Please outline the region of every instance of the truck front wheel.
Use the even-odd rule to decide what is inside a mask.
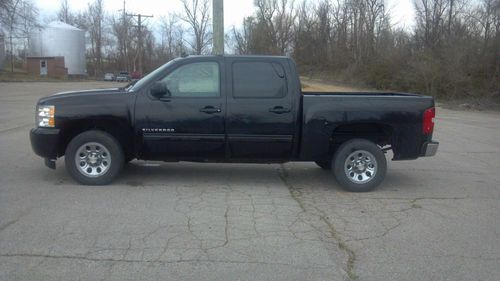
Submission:
[[[89,185],[104,185],[108,184],[115,179],[122,169],[124,164],[124,155],[121,147],[114,137],[107,133],[101,131],[93,130],[84,132],[73,138],[66,148],[65,159],[66,168],[70,175],[77,181],[82,184]]]
[[[371,191],[379,185],[384,179],[387,169],[387,165],[385,156],[382,150],[374,143],[370,141],[362,139],[352,139],[342,144],[335,153],[332,162],[334,175],[341,186],[347,190],[353,192],[366,192]]]

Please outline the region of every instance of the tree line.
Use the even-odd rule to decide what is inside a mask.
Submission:
[[[250,17],[245,18],[241,29],[232,29],[231,35],[236,53],[244,54],[262,54],[291,55],[297,63],[302,75],[321,76],[362,84],[379,89],[393,89],[403,91],[414,91],[447,99],[500,95],[500,0],[413,0],[417,23],[409,30],[393,24],[390,14],[384,0],[324,0],[317,2],[305,1],[296,3],[292,0],[255,0],[256,12]]]
[[[394,23],[384,0],[320,0],[316,1],[272,0],[254,0],[255,12],[242,20],[242,24],[226,32],[226,53],[247,54],[287,55],[295,59],[302,75],[345,81],[379,89],[390,89],[404,91],[414,91],[446,99],[491,96],[500,93],[500,0],[413,0],[415,15],[415,24],[409,28],[400,26]],[[118,70],[139,71],[138,66],[142,65],[142,72],[147,73],[167,61],[184,54],[209,54],[211,50],[211,2],[207,0],[179,0],[182,4],[182,12],[163,15],[156,26],[152,26],[151,21],[146,21],[138,35],[137,20],[126,12],[110,13],[104,10],[103,0],[93,0],[84,11],[72,12],[67,0],[62,0],[57,19],[85,30],[87,38],[87,67],[89,75],[99,77],[105,72]],[[2,0],[0,8],[0,19],[7,39],[24,38],[37,24],[38,11],[30,0]],[[26,43],[18,44],[17,55],[21,59],[26,52]]]

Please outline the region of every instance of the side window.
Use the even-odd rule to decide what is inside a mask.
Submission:
[[[220,90],[219,67],[218,63],[214,62],[201,62],[199,63],[193,63],[181,66],[168,75],[164,78],[160,80],[167,88],[169,90],[172,97],[216,97],[220,96]]]
[[[236,62],[232,65],[233,79],[233,98],[280,98],[286,96],[287,90],[285,72],[282,66],[278,63],[262,62]]]

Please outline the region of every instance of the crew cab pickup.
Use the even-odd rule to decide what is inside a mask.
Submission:
[[[55,159],[64,156],[67,171],[79,183],[91,185],[105,185],[115,179],[127,162],[135,159],[169,161],[252,163],[283,163],[289,161],[314,161],[323,169],[331,171],[341,186],[350,191],[359,192],[372,190],[383,181],[387,169],[385,152],[392,150],[392,160],[409,160],[424,156],[434,156],[439,144],[432,139],[435,112],[433,98],[414,94],[373,92],[344,93],[338,92],[302,92],[294,61],[287,57],[267,56],[189,56],[170,61],[135,83],[124,88],[107,89],[62,93],[40,99],[37,105],[37,125],[30,133],[32,147],[35,153],[44,158],[47,166],[55,169]]]

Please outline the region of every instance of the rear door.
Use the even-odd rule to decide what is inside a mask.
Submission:
[[[228,85],[226,129],[230,159],[245,159],[251,161],[282,161],[290,158],[295,130],[294,113],[291,90],[291,85],[287,79],[287,60],[278,58],[274,59],[240,58],[226,58],[226,69]]]

